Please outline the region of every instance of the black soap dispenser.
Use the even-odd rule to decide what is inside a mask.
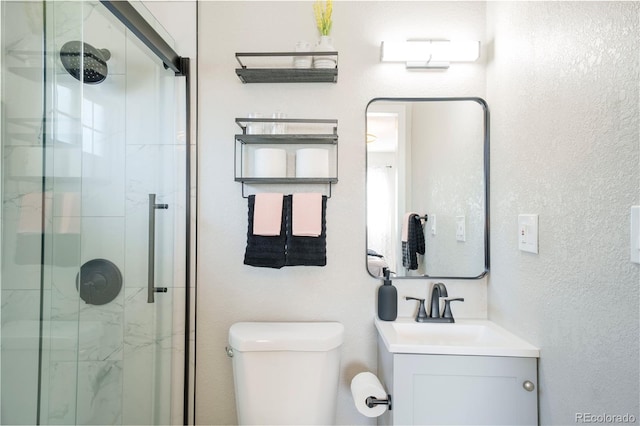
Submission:
[[[384,278],[384,282],[378,289],[378,316],[380,320],[389,321],[394,321],[397,317],[397,289],[392,284],[390,277],[391,271],[387,268],[383,268]]]

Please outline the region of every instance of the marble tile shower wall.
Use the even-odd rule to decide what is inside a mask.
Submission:
[[[173,78],[157,72],[158,65],[140,50],[139,45],[114,29],[100,34],[105,16],[93,13],[85,24],[90,42],[111,50],[110,75],[103,84],[82,87],[57,65],[52,109],[53,119],[47,133],[53,136],[47,158],[46,218],[43,309],[44,327],[41,422],[52,424],[141,424],[168,423],[170,406],[159,401],[168,401],[169,385],[172,380],[172,353],[178,352],[184,335],[183,313],[185,296],[184,280],[184,258],[173,253],[184,253],[184,167],[186,151],[175,127],[166,117],[173,117],[175,89],[163,79]],[[12,392],[3,392],[3,407],[14,404],[12,423],[33,423],[36,403],[40,298],[40,265],[41,239],[24,231],[25,216],[40,218],[42,205],[25,203],[30,194],[41,194],[42,148],[39,125],[17,127],[3,126],[4,164],[8,166],[3,192],[3,237],[2,324],[16,327],[16,337],[9,346],[3,337],[3,369],[3,386],[21,382],[28,387],[9,402]],[[76,282],[79,266],[92,259],[106,259],[116,264],[123,274],[123,288],[114,300],[104,305],[87,305],[79,298]],[[9,97],[23,101],[12,103],[7,115],[38,124],[42,118],[40,81],[11,76],[17,84],[3,87]],[[156,295],[156,304],[147,304],[148,193],[158,193],[158,201],[171,207],[156,214],[156,285],[169,287],[168,293]]]
[[[37,401],[38,328],[40,297],[40,268],[33,260],[37,258],[39,263],[39,238],[30,235],[26,218],[41,217],[40,203],[23,202],[22,195],[41,191],[41,184],[37,177],[42,169],[41,156],[29,156],[25,154],[41,150],[42,94],[43,63],[36,57],[19,52],[38,51],[40,39],[35,28],[29,25],[29,16],[38,17],[37,8],[20,5],[16,2],[7,2],[3,4],[2,40],[3,52],[7,50],[4,46],[12,46],[15,54],[3,54],[2,61],[2,156],[3,181],[2,186],[2,287],[0,312],[2,328],[0,332],[1,339],[2,403],[0,410],[0,424],[34,424]],[[17,233],[21,223],[23,217],[23,236]],[[12,16],[10,20],[3,17]]]

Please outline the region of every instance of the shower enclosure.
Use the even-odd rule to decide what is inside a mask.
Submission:
[[[189,60],[175,54],[171,38],[140,3],[121,1],[1,1],[0,56],[2,98],[0,128],[2,152],[1,173],[1,347],[1,424],[188,424],[192,328],[189,320],[194,288],[191,282],[192,244],[190,159],[193,147],[189,137]]]

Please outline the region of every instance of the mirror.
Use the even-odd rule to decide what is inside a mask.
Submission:
[[[373,277],[381,277],[386,266],[396,274],[393,278],[442,278],[475,279],[483,277],[489,268],[488,228],[489,130],[488,108],[485,101],[479,98],[376,98],[369,103],[366,110],[367,270]]]

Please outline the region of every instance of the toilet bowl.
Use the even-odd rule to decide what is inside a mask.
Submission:
[[[336,322],[240,322],[232,325],[229,331],[229,353],[232,358],[238,424],[305,425],[326,425],[335,423],[336,401],[339,377],[340,347],[343,341],[344,326]]]

